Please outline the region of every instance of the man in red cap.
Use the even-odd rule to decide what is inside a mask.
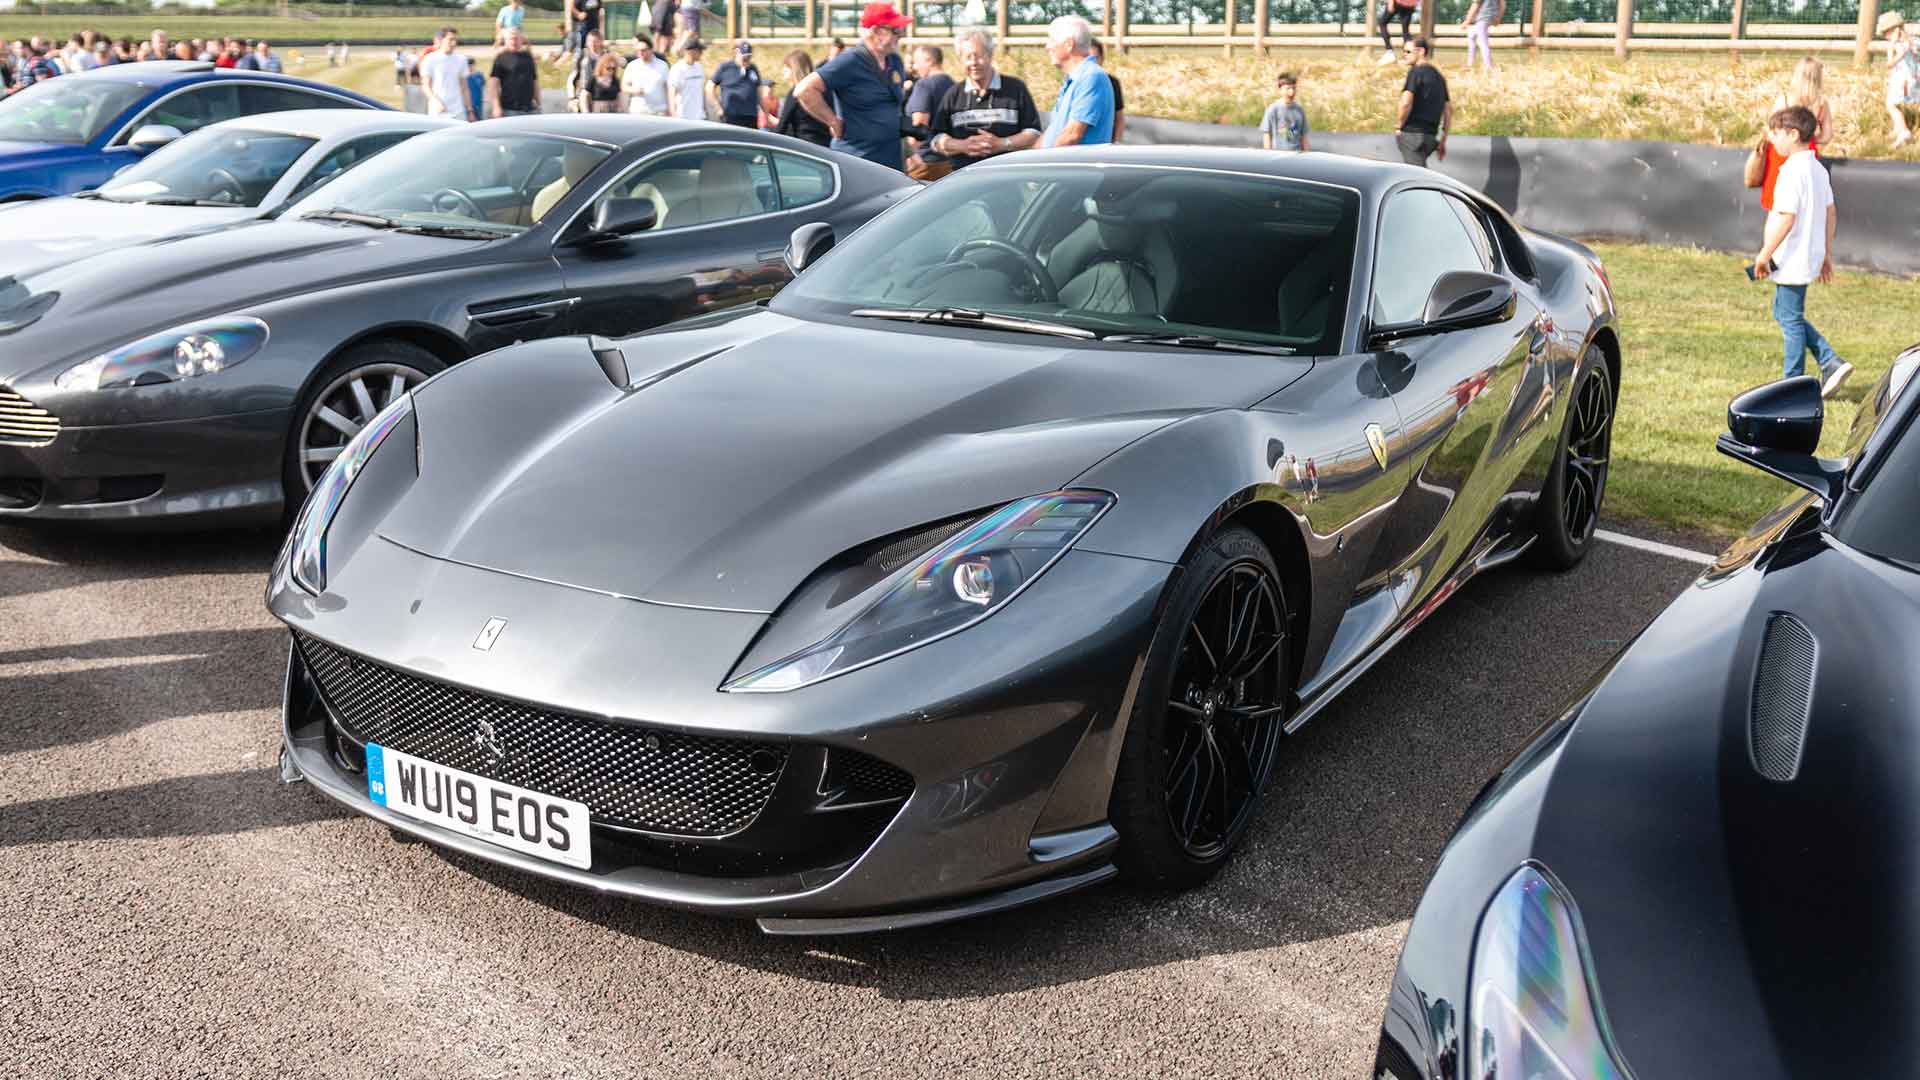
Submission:
[[[868,3],[861,14],[861,44],[846,50],[801,81],[795,89],[796,100],[809,114],[828,127],[833,137],[830,147],[896,169],[903,169],[901,134],[904,69],[898,53],[898,43],[909,23],[889,2]]]

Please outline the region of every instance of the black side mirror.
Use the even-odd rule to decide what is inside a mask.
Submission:
[[[1421,319],[1411,322],[1374,326],[1369,335],[1369,348],[1380,348],[1394,341],[1504,322],[1514,317],[1517,308],[1517,297],[1510,282],[1500,275],[1477,271],[1453,271],[1441,275],[1431,288]]]
[[[832,226],[822,221],[799,226],[792,233],[783,254],[784,261],[789,271],[796,276],[830,250],[836,242]]]
[[[612,239],[650,230],[657,224],[657,211],[651,199],[610,199],[600,202],[594,214],[587,239],[594,241]]]
[[[1715,449],[1812,492],[1830,502],[1843,486],[1848,462],[1815,456],[1825,416],[1820,379],[1808,375],[1776,381],[1751,389],[1735,397],[1728,406],[1728,433],[1717,438]]]

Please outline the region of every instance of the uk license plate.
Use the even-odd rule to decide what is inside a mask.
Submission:
[[[368,791],[371,801],[403,816],[447,828],[528,855],[584,869],[591,867],[590,811],[584,804],[507,784],[433,763],[377,744],[366,745]]]

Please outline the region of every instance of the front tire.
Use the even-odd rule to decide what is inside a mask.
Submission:
[[[1537,540],[1532,549],[1536,565],[1562,571],[1574,568],[1585,558],[1597,527],[1608,475],[1612,426],[1616,402],[1608,364],[1598,347],[1589,346],[1584,354],[1550,472],[1536,511]]]
[[[377,341],[354,347],[328,363],[310,380],[293,413],[283,464],[283,488],[287,514],[295,513],[323,472],[355,433],[398,395],[412,389],[445,367],[437,356],[417,346],[397,341]]]
[[[1117,863],[1130,882],[1174,891],[1195,886],[1211,878],[1229,859],[1254,817],[1272,773],[1292,691],[1288,610],[1273,556],[1253,532],[1234,525],[1219,532],[1186,563],[1151,645],[1117,768],[1109,815],[1120,835]]]

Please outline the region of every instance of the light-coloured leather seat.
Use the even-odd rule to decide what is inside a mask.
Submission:
[[[663,227],[679,227],[747,216],[762,211],[747,162],[737,157],[717,154],[702,159],[695,195],[691,198],[671,203]]]

